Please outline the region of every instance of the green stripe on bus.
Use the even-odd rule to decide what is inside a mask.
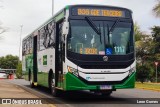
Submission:
[[[56,22],[63,18],[64,16],[64,11],[62,12],[58,15],[55,17],[55,22]]]
[[[136,72],[135,72],[122,84],[118,84],[114,86],[115,89],[119,89],[130,88],[134,88],[135,86],[135,76]]]

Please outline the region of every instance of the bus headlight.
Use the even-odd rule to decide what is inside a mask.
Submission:
[[[78,77],[78,70],[69,66],[67,67],[68,69],[68,71]]]
[[[137,67],[134,67],[130,69],[129,72],[129,77],[134,71],[135,73],[136,68]]]

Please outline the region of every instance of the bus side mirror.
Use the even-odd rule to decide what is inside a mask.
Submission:
[[[65,36],[68,34],[69,30],[69,22],[64,22],[62,28],[62,35]]]

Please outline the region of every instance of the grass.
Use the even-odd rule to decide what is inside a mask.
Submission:
[[[137,88],[149,90],[159,91],[160,93],[160,83],[149,83],[145,82],[145,83],[136,82],[135,87]]]

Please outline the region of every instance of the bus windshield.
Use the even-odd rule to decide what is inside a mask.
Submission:
[[[131,36],[131,23],[119,22],[117,24],[114,28],[112,32],[109,32],[109,31],[115,22],[107,21],[93,21],[93,22],[96,26],[98,29],[100,33],[96,33],[92,26],[85,20],[71,20],[70,23],[71,27],[70,28],[70,34],[68,37],[68,47],[67,47],[69,51],[80,54],[84,54],[103,55],[124,55],[129,53],[133,51],[133,36]]]

